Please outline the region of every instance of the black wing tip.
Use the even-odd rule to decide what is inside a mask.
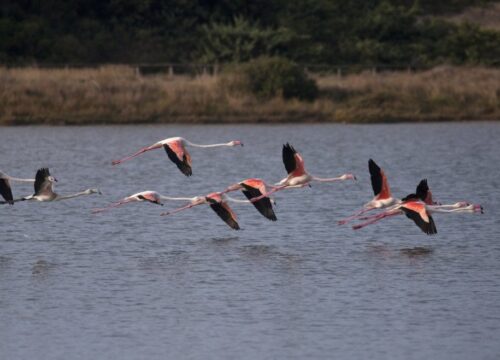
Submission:
[[[238,223],[236,221],[234,224],[230,225],[231,228],[235,230],[241,230],[241,229]]]
[[[437,234],[437,229],[434,221],[432,217],[432,216],[429,215],[429,225],[426,232],[428,236],[429,235],[433,235]]]
[[[37,173],[41,173],[45,174],[50,175],[50,172],[48,167],[42,167],[44,168],[39,168],[37,171]]]
[[[380,168],[374,160],[370,158],[368,162],[369,168],[370,173],[379,173],[381,169]]]
[[[288,142],[285,144],[283,144],[283,150],[290,151],[294,153],[296,153],[296,151],[292,145]]]

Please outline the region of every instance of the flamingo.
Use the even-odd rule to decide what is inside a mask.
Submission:
[[[458,202],[454,204],[444,205],[430,205],[417,200],[411,200],[395,205],[391,208],[379,214],[360,218],[362,220],[367,220],[366,222],[352,226],[352,229],[357,230],[381,220],[384,218],[404,214],[409,218],[413,220],[418,227],[425,233],[429,235],[437,234],[437,230],[433,219],[431,215],[433,213],[483,213],[484,211],[483,206],[476,204],[470,204],[466,202]]]
[[[248,200],[261,196],[267,192],[266,187],[267,184],[262,180],[257,178],[250,178],[241,181],[235,184],[229,186],[223,193],[234,191],[241,190]],[[268,219],[275,222],[277,218],[272,207],[271,199],[266,196],[261,199],[252,203],[257,210],[261,214]],[[274,185],[269,187],[274,188]]]
[[[13,206],[14,202],[14,201],[12,192],[10,182],[33,182],[36,180],[34,179],[28,179],[16,178],[8,175],[0,171],[0,194],[5,200],[5,202],[0,202],[0,203],[4,204],[7,203]]]
[[[185,176],[192,176],[192,170],[191,157],[186,148],[186,146],[190,146],[204,148],[221,147],[226,146],[230,147],[237,146],[243,146],[242,142],[238,140],[234,140],[227,143],[214,144],[202,145],[193,143],[181,137],[172,137],[157,142],[149,146],[142,148],[135,153],[122,159],[112,161],[112,165],[117,165],[127,160],[131,159],[148,151],[158,149],[163,147],[165,150],[169,158]]]
[[[251,199],[251,202],[255,202],[275,192],[288,188],[299,188],[307,186],[311,181],[322,182],[333,182],[347,180],[356,180],[356,177],[352,174],[344,174],[338,177],[332,178],[321,178],[311,175],[305,170],[304,161],[301,155],[288,143],[283,145],[282,152],[282,157],[285,168],[287,170],[288,176],[277,183],[275,187],[268,192]]]
[[[209,204],[210,206],[223,221],[230,227],[235,230],[240,230],[236,215],[232,209],[228,206],[228,200],[235,202],[248,202],[244,200],[233,199],[222,193],[218,192],[214,192],[204,196],[198,196],[191,198],[189,204],[174,210],[166,212],[159,214],[162,216],[167,216],[200,205],[205,204]]]
[[[53,188],[53,184],[58,180],[52,176],[51,176],[48,168],[42,168],[37,171],[35,179],[34,188],[35,191],[33,195],[30,195],[13,201],[37,200],[42,202],[49,201],[57,201],[64,200],[81,196],[95,194],[95,193],[102,194],[98,189],[88,189],[84,191],[77,193],[63,196],[58,194],[54,192]]]
[[[352,215],[342,220],[338,221],[338,225],[342,225],[354,219],[367,212],[377,209],[387,208],[400,203],[403,201],[392,196],[387,177],[382,169],[376,164],[374,160],[369,159],[368,164],[371,179],[371,183],[374,194],[374,198],[363,206],[363,208]],[[402,200],[406,201],[412,199],[419,199],[428,204],[433,204],[432,196],[427,183],[427,179],[423,179],[418,185],[415,194],[410,194]]]
[[[191,201],[193,198],[183,197],[170,197],[162,195],[155,191],[151,191],[147,190],[149,191],[144,191],[131,195],[111,204],[106,207],[92,210],[92,213],[98,213],[133,202],[147,202],[163,206],[162,200],[173,201],[181,201],[179,200],[187,201]]]

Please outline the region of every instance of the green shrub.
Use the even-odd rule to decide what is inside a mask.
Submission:
[[[261,57],[249,62],[235,65],[228,67],[224,73],[223,77],[223,83],[228,87],[230,91],[237,91],[251,94],[262,100],[267,100],[277,96],[281,96],[285,99],[296,98],[300,100],[312,101],[318,97],[318,88],[314,80],[309,78],[302,67],[286,59],[278,57]]]

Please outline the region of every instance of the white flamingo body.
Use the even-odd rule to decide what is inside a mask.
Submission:
[[[56,193],[53,189],[54,184],[58,180],[51,176],[48,168],[42,168],[37,171],[35,180],[34,189],[35,191],[33,195],[27,196],[22,198],[14,201],[37,201],[41,202],[65,200],[82,196],[94,194],[100,194],[99,189],[93,188],[85,190],[81,192],[76,193],[67,195],[60,195]]]

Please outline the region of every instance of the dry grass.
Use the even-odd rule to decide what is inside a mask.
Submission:
[[[358,122],[387,121],[467,120],[478,119],[500,120],[500,70],[495,69],[477,68],[438,67],[421,73],[393,72],[374,74],[369,73],[349,76],[343,78],[329,77],[318,78],[318,83],[323,92],[323,97],[330,98],[335,104],[335,117],[337,121],[354,121]]]
[[[228,91],[221,83],[219,78],[207,75],[195,77],[169,76],[165,75],[137,76],[133,68],[122,66],[109,66],[96,69],[40,69],[36,68],[10,69],[0,68],[0,124],[65,124],[183,122],[207,123],[212,122],[282,122],[327,121],[350,122],[448,120],[459,119],[500,119],[500,70],[479,68],[460,68],[444,67],[420,73],[395,72],[391,73],[351,75],[339,78],[335,76],[316,77],[322,94],[316,102],[285,101],[279,97],[267,102],[260,102],[252,96]]]

